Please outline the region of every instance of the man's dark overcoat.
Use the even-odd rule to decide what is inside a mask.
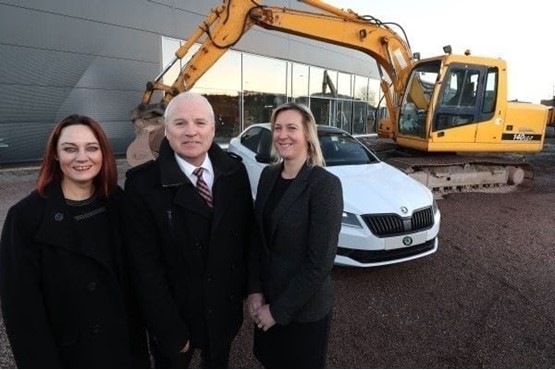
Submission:
[[[214,209],[210,210],[199,194],[194,185],[180,169],[168,141],[164,138],[159,156],[156,160],[129,171],[125,186],[127,203],[126,212],[126,237],[137,289],[145,314],[149,331],[158,349],[168,357],[176,356],[188,341],[196,348],[209,348],[213,354],[227,349],[240,328],[243,318],[243,301],[247,292],[247,263],[254,224],[252,195],[246,170],[240,159],[231,157],[214,143],[208,151],[215,175],[212,191]]]

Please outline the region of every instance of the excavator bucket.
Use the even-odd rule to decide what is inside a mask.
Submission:
[[[135,129],[135,139],[127,149],[126,157],[129,165],[133,167],[157,158],[159,148],[164,136],[164,119],[163,115],[165,108],[165,103],[160,103],[156,104],[141,105],[130,113]]]

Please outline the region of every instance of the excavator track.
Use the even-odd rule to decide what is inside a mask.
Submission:
[[[373,138],[364,138],[360,141],[387,163],[401,170],[426,186],[436,194],[441,194],[457,192],[479,192],[483,191],[496,192],[507,192],[515,189],[527,179],[533,179],[534,173],[532,165],[523,160],[523,156],[513,155],[482,153],[478,154],[458,153],[424,153],[398,148],[393,141]]]
[[[434,192],[442,193],[476,191],[509,191],[522,184],[524,180],[533,178],[533,169],[530,164],[517,160],[513,161],[502,158],[497,158],[489,156],[471,156],[455,154],[445,154],[440,156],[402,157],[389,158],[386,162],[400,169],[410,176],[421,182]]]

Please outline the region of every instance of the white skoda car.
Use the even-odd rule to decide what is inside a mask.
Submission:
[[[318,125],[318,134],[327,169],[339,178],[343,186],[344,206],[343,218],[335,264],[362,267],[380,266],[407,261],[432,254],[437,250],[440,225],[440,214],[432,193],[423,185],[397,169],[381,161],[360,142],[343,130],[328,126]],[[228,151],[241,156],[247,169],[254,197],[261,171],[270,161],[270,154],[272,139],[270,124],[253,124],[229,142]]]

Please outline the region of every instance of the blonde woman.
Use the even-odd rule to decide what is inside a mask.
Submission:
[[[261,291],[249,295],[248,303],[251,316],[255,323],[254,351],[257,358],[265,368],[325,368],[333,298],[333,291],[331,275],[341,224],[343,205],[342,188],[338,178],[323,168],[323,159],[318,140],[314,117],[307,107],[294,103],[287,103],[276,108],[271,119],[273,151],[278,157],[277,163],[264,169],[258,185],[255,214],[262,241],[258,266]]]

